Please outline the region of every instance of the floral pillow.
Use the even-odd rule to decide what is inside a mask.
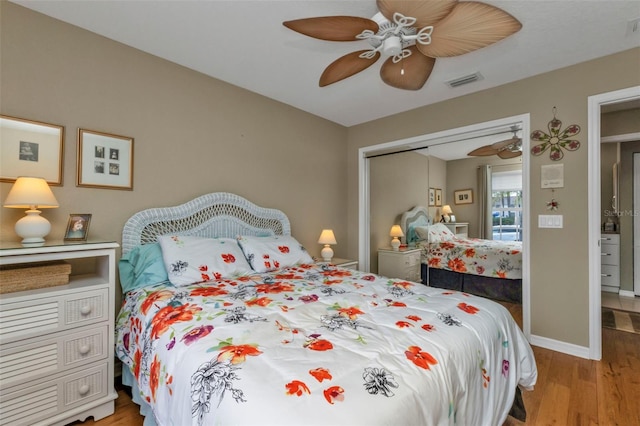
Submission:
[[[246,258],[251,266],[255,271],[260,273],[270,271],[303,263],[314,263],[312,258],[301,244],[293,236],[271,236],[267,237],[239,236],[237,240]]]
[[[430,243],[436,243],[444,241],[449,241],[455,239],[455,236],[447,226],[441,223],[437,223],[427,227],[420,227],[416,228],[416,233],[422,240],[426,240]]]
[[[176,286],[188,285],[194,283],[248,274],[253,272],[236,240],[228,238],[208,238],[192,236],[162,236],[157,239],[161,247],[164,264],[168,275],[169,281]]]

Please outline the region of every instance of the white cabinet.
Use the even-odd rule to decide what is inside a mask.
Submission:
[[[620,235],[603,233],[601,236],[601,290],[604,291],[618,293],[620,288]]]
[[[457,223],[451,222],[448,223],[442,223],[449,228],[449,230],[459,238],[468,238],[468,223],[456,222]]]
[[[390,249],[378,249],[378,274],[390,278],[397,278],[409,281],[417,282],[421,282],[421,249],[409,249],[396,251]]]
[[[0,425],[63,425],[92,416],[97,420],[114,413],[114,401],[117,397],[114,386],[115,258],[116,242],[107,242],[71,244],[48,242],[43,247],[23,247],[18,243],[0,243],[0,265],[6,266],[53,261],[66,261],[72,264],[69,284],[0,294]],[[80,273],[74,274],[76,264]]]
[[[330,263],[336,266],[349,269],[358,269],[358,261],[356,260],[346,259],[336,258],[332,258]],[[321,261],[318,263],[327,263]]]

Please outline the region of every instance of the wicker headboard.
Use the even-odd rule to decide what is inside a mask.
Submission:
[[[277,235],[290,235],[290,222],[285,213],[279,210],[260,207],[242,197],[230,193],[218,192],[204,195],[178,206],[153,208],[147,209],[139,212],[130,217],[124,225],[122,237],[122,251],[124,255],[138,245],[156,242],[158,236],[167,235],[190,235],[208,237],[223,237],[234,238],[239,235],[252,235],[256,236]]]
[[[416,237],[411,229],[412,225],[428,225],[432,224],[432,219],[429,214],[426,208],[421,206],[417,206],[412,209],[408,211],[403,213],[401,217],[401,221],[400,225],[405,235],[406,241],[410,244],[414,242]]]

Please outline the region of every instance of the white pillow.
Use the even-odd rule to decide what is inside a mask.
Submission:
[[[237,240],[246,258],[251,266],[255,271],[260,273],[270,271],[303,263],[309,264],[314,262],[312,258],[301,244],[293,236],[270,236],[266,237],[244,236],[239,236]]]
[[[436,243],[444,241],[449,241],[455,239],[455,234],[445,225],[441,223],[437,223],[432,225],[428,227],[428,232],[427,239],[429,243]]]
[[[234,277],[252,273],[252,271],[235,239],[225,238],[207,238],[192,236],[160,236],[158,241],[162,250],[163,259],[170,283],[180,286],[217,279]]]
[[[415,235],[416,234],[420,240],[428,240],[429,238],[429,226],[418,226],[414,228]]]

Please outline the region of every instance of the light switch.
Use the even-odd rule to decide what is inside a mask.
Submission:
[[[563,215],[538,215],[538,228],[563,228]]]

